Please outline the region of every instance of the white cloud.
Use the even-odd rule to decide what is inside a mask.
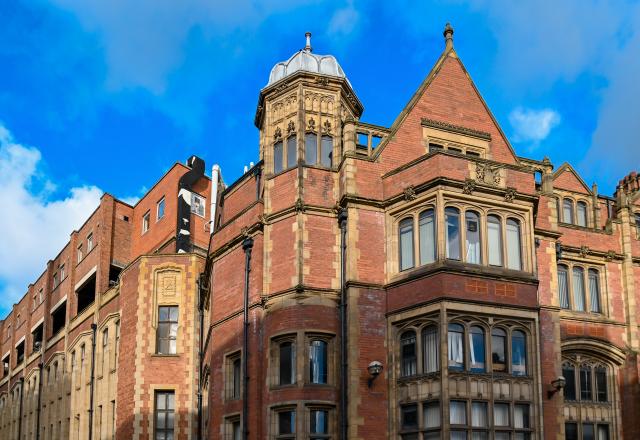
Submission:
[[[16,142],[7,128],[0,124],[0,205],[2,209],[0,216],[0,231],[2,231],[2,245],[0,245],[0,309],[7,309],[25,294],[29,283],[34,282],[45,268],[47,261],[59,252],[69,239],[70,233],[81,225],[98,206],[102,191],[94,186],[83,186],[71,188],[65,198],[50,200],[51,191],[56,186],[41,171],[42,153],[36,148],[22,145]]]
[[[548,109],[535,110],[521,107],[516,107],[509,115],[509,120],[514,130],[513,141],[520,142],[530,143],[535,147],[548,136],[552,129],[560,123],[561,119],[560,115],[554,110]]]
[[[344,36],[352,33],[358,24],[360,15],[354,6],[352,1],[349,1],[347,6],[336,11],[333,15],[329,23],[328,30],[329,34],[340,35]]]

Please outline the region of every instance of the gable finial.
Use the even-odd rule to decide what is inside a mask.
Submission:
[[[444,29],[443,34],[445,38],[445,49],[449,49],[453,47],[453,38],[454,30],[452,26],[451,26],[449,22],[447,22]]]
[[[312,52],[311,39],[311,34],[310,32],[306,32],[305,34],[306,40],[306,45],[304,49],[305,51]]]

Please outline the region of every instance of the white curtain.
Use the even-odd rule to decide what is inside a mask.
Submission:
[[[520,223],[513,219],[508,219],[506,227],[507,253],[507,266],[509,269],[520,270],[522,269],[520,235]]]
[[[400,222],[399,233],[400,237],[400,270],[405,270],[413,267],[414,266],[413,223],[413,219],[406,219]]]
[[[455,332],[449,331],[448,336],[448,340],[449,364],[456,366],[462,366],[464,357],[463,355],[464,351],[463,344],[463,337],[462,333]]]
[[[440,407],[439,402],[429,402],[424,404],[423,409],[423,414],[424,424],[425,428],[435,428],[440,427]]]
[[[450,401],[450,424],[465,425],[467,424],[466,411],[466,401]]]
[[[585,311],[584,281],[584,273],[582,268],[577,267],[573,269],[573,282],[572,286],[574,297],[574,309],[578,311]]]
[[[597,440],[609,440],[609,430],[608,425],[598,425],[597,432],[598,435]]]
[[[446,256],[450,259],[460,260],[460,238],[459,211],[455,208],[445,208],[446,232]]]
[[[529,428],[529,410],[528,405],[514,405],[514,428]]]
[[[487,412],[487,402],[472,402],[472,427],[488,427]]]
[[[496,403],[494,406],[494,426],[509,426],[509,405],[502,403]]]
[[[568,289],[567,276],[567,270],[563,267],[558,267],[558,281],[559,299],[561,308],[569,309]]]
[[[466,262],[474,264],[480,264],[481,262],[480,244],[479,217],[475,212],[468,212],[465,214],[466,228]]]
[[[590,308],[591,312],[600,313],[600,307],[598,277],[598,272],[594,270],[589,270],[589,280],[590,302]]]
[[[502,266],[502,250],[501,227],[499,218],[492,216],[488,216],[488,243],[489,265]]]
[[[425,373],[437,372],[439,368],[438,349],[438,336],[437,329],[435,326],[431,326],[424,329],[422,334],[423,350],[423,367]]]
[[[435,261],[436,253],[435,242],[436,244],[435,235],[435,218],[433,210],[429,210],[420,214],[419,223],[419,233],[420,255],[420,264],[427,264]]]
[[[467,440],[467,435],[466,431],[451,431],[450,438],[452,440]]]
[[[586,227],[587,225],[587,209],[586,204],[582,203],[584,202],[579,202],[577,205],[577,224],[580,226]]]

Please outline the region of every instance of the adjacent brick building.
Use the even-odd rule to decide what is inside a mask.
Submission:
[[[272,69],[268,84],[260,91],[255,123],[260,132],[259,162],[227,187],[215,166],[209,179],[199,158],[175,166],[133,207],[106,195],[97,209],[0,324],[0,354],[6,367],[0,380],[0,439],[288,439],[640,439],[638,304],[640,275],[640,176],[633,172],[619,182],[613,197],[600,195],[595,185],[589,188],[570,165],[517,157],[453,48],[453,29],[445,27],[445,51],[390,128],[360,122],[363,106],[334,57],[316,55],[309,45]]]

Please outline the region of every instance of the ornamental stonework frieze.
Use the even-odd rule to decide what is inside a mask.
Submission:
[[[331,124],[329,120],[325,120],[324,124],[323,125],[323,132],[327,133],[327,134],[331,133],[331,128],[332,130]]]
[[[282,131],[280,127],[276,127],[274,134],[274,140],[276,140],[276,141],[282,138]]]
[[[293,121],[289,121],[287,128],[287,132],[289,135],[295,132],[295,124]]]

